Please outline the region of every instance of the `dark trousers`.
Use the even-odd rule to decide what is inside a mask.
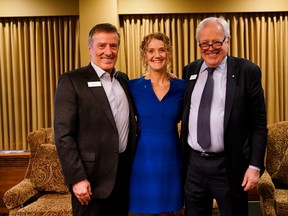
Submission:
[[[211,216],[213,198],[215,198],[217,202],[221,215],[222,216],[248,216],[248,196],[246,191],[245,193],[240,183],[239,188],[231,190],[227,176],[225,160],[225,156],[206,158],[190,150],[187,169],[187,173],[185,181],[185,202],[186,216]]]
[[[125,152],[119,155],[119,159],[117,175],[115,185],[113,191],[107,199],[102,199],[92,198],[89,205],[82,205],[78,200],[72,192],[72,207],[74,216],[128,216],[129,206],[129,201],[128,197],[129,193],[129,180],[130,180],[128,159]]]

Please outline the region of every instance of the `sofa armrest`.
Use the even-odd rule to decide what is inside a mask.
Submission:
[[[274,183],[272,181],[271,177],[267,171],[265,170],[263,174],[259,180],[258,184],[257,185],[257,189],[258,193],[263,199],[267,199],[269,198],[274,199],[275,197],[274,193],[275,189]]]
[[[21,206],[23,206],[28,202],[39,196],[39,191],[35,188],[30,180],[26,178],[16,185],[11,188],[7,191],[6,191],[4,195],[3,200],[5,204],[8,209],[12,209]]]

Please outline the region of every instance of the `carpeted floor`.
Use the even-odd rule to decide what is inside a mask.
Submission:
[[[249,202],[249,216],[261,216],[261,212],[259,204],[259,202]],[[0,213],[0,216],[7,216],[10,214],[6,213],[8,214],[4,213]],[[129,216],[135,216],[135,215],[130,213]]]
[[[261,213],[260,205],[259,201],[249,201],[249,216],[259,216],[263,215]],[[129,216],[136,216],[135,214],[131,214],[130,212]]]

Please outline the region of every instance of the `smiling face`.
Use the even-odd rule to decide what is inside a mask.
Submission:
[[[108,32],[96,32],[92,37],[92,41],[93,42],[88,45],[89,53],[91,57],[92,62],[105,71],[111,73],[117,61],[119,48],[119,38],[117,34],[118,33]]]
[[[153,38],[148,45],[145,53],[146,57],[145,57],[150,70],[151,71],[160,71],[166,72],[168,61],[168,59],[167,50],[163,41],[159,40]]]
[[[208,67],[217,67],[222,61],[226,56],[228,52],[230,42],[230,38],[228,37],[227,37],[220,48],[218,49],[213,49],[211,45],[208,50],[202,50],[200,47],[200,51],[201,55]],[[214,23],[209,23],[204,26],[199,33],[199,44],[208,43],[206,44],[211,44],[217,42],[222,42],[225,37],[225,35],[224,31],[222,27],[219,23],[213,22]]]

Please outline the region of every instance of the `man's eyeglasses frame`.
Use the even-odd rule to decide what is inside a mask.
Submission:
[[[221,41],[210,43],[212,44],[205,43],[199,44],[199,47],[203,50],[207,50],[211,47],[214,49],[219,49],[221,48],[223,44],[226,39],[226,38],[225,36],[222,42],[219,42]]]

